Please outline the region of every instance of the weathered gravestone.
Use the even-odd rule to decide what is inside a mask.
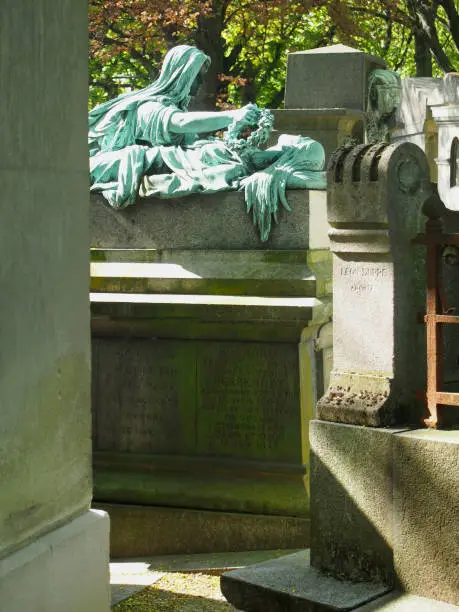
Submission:
[[[249,612],[269,611],[390,610],[454,610],[459,602],[458,579],[458,530],[459,518],[457,465],[459,442],[458,431],[429,431],[416,429],[423,415],[415,393],[426,386],[422,374],[426,358],[423,326],[417,324],[417,313],[424,309],[424,253],[411,241],[422,228],[420,212],[430,190],[427,160],[421,150],[408,142],[391,145],[362,146],[336,152],[330,165],[328,186],[330,234],[334,263],[334,363],[328,390],[318,403],[316,420],[311,423],[311,557],[304,552],[222,576],[222,591],[233,605]]]

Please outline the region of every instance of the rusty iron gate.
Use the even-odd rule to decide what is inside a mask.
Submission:
[[[427,278],[426,313],[423,318],[426,325],[427,357],[427,386],[426,393],[427,407],[430,414],[424,421],[425,425],[432,428],[443,426],[438,410],[439,406],[459,406],[459,393],[447,392],[443,391],[444,381],[444,362],[443,325],[459,324],[459,317],[456,313],[456,308],[447,306],[446,302],[443,276],[444,256],[447,249],[452,263],[459,265],[459,233],[445,233],[444,228],[444,220],[440,217],[432,217],[426,223],[425,234],[418,236],[413,242],[417,244],[426,245]]]

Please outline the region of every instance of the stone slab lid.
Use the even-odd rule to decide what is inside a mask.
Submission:
[[[373,62],[381,64],[381,66],[386,66],[385,61],[378,57],[348,46],[343,44],[336,44],[332,45],[306,50],[294,52],[289,52],[288,55],[317,55],[321,54],[328,55],[356,54],[363,55],[368,58]]]
[[[366,92],[368,75],[371,70],[385,68],[386,64],[382,59],[342,44],[338,44],[320,48],[288,53],[287,61],[287,70],[285,94],[285,109],[344,108],[362,111],[366,109]]]

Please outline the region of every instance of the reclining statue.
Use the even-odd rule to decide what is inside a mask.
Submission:
[[[279,205],[290,211],[286,196],[286,188],[324,189],[326,185],[323,168],[325,159],[323,147],[313,139],[296,136],[280,136],[276,145],[263,150],[272,129],[273,115],[251,103],[240,109],[216,112],[192,112],[187,110],[191,100],[198,90],[211,59],[195,47],[179,45],[166,54],[159,77],[149,86],[139,91],[125,94],[94,108],[89,114],[89,136],[91,191],[101,193],[111,206],[121,209],[133,203],[140,197],[172,198],[192,194],[244,189],[248,213],[252,210],[253,220],[259,229],[261,240],[268,240],[272,217],[276,222]],[[223,131],[223,138],[213,135]]]

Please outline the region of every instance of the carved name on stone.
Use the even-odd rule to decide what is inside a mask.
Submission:
[[[349,278],[349,289],[352,293],[357,294],[372,293],[377,287],[377,280],[388,278],[388,270],[384,267],[378,267],[347,265],[341,265],[339,272],[340,276]]]

